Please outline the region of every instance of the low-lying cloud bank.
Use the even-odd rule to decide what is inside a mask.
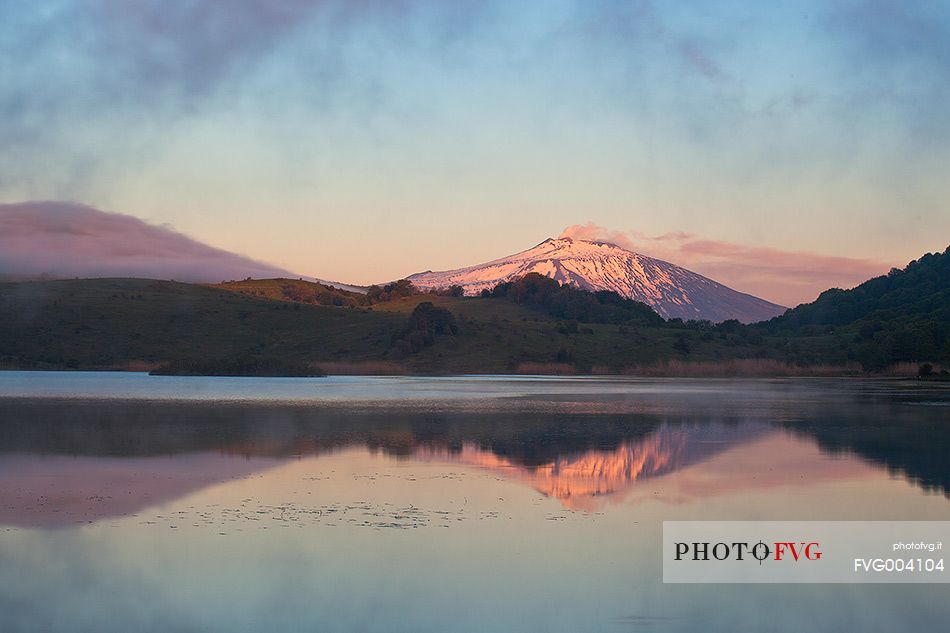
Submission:
[[[849,288],[887,272],[895,263],[743,245],[719,240],[708,240],[687,232],[672,232],[657,236],[611,230],[591,222],[566,227],[561,237],[609,242],[630,250],[673,263],[704,275],[738,290],[787,306],[813,301],[822,291],[832,287]]]
[[[93,277],[132,277],[166,279],[193,282],[215,282],[248,277],[265,278],[297,276],[281,268],[204,244],[166,227],[153,225],[132,216],[105,212],[79,203],[48,201],[32,201],[0,205],[0,278],[15,279]]]

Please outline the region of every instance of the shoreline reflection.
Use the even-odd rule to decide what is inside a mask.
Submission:
[[[788,398],[779,392],[775,398],[736,403],[724,398],[694,400],[657,396],[601,401],[598,407],[578,396],[545,401],[549,411],[539,412],[521,400],[484,412],[399,408],[316,407],[269,404],[94,400],[0,399],[0,523],[25,526],[63,526],[130,514],[236,478],[248,477],[301,457],[324,455],[355,447],[407,461],[453,463],[491,473],[522,484],[572,510],[590,512],[627,498],[640,482],[672,474],[725,453],[772,438],[761,450],[777,464],[796,438],[825,457],[806,464],[787,464],[787,472],[763,467],[758,475],[742,464],[717,486],[724,489],[796,483],[802,477],[851,476],[828,464],[850,460],[903,477],[924,490],[950,496],[950,465],[946,459],[950,430],[934,410],[881,399],[841,398],[829,401]]]

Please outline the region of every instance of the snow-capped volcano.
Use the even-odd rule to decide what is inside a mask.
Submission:
[[[738,291],[693,272],[670,263],[632,252],[610,243],[564,238],[548,239],[527,251],[474,266],[442,272],[425,271],[407,277],[418,287],[424,289],[446,288],[455,285],[461,286],[468,295],[478,294],[482,290],[533,272],[591,291],[612,290],[623,296],[651,305],[663,318],[706,319],[715,322],[733,319],[748,323],[769,319],[783,313],[786,308]]]

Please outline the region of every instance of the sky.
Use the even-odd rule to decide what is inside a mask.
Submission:
[[[0,204],[58,201],[124,215],[302,275],[364,284],[402,277],[414,272],[462,267],[517,252],[576,225],[626,236],[644,253],[669,259],[734,287],[789,306],[813,298],[827,286],[848,286],[931,251],[943,251],[950,239],[950,4],[940,1],[691,2],[687,3],[592,0],[501,1],[347,0],[0,0]]]

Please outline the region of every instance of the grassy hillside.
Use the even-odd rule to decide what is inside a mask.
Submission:
[[[61,368],[138,368],[187,359],[277,358],[312,363],[357,363],[371,361],[397,363],[414,372],[510,372],[529,362],[558,365],[565,371],[617,371],[670,358],[707,360],[756,355],[757,343],[737,337],[715,336],[683,328],[566,323],[509,301],[487,298],[416,295],[364,307],[339,307],[304,304],[237,293],[218,288],[165,281],[130,279],[103,279],[0,283],[0,364],[6,367]],[[412,311],[425,300],[452,313],[458,326],[456,335],[437,334],[430,345],[408,353],[397,344],[406,331]],[[280,281],[263,284],[265,292]]]
[[[315,305],[336,306],[369,306],[367,295],[343,290],[317,283],[305,281],[301,279],[278,279],[251,279],[224,282],[211,287],[251,297]]]
[[[298,373],[312,367],[330,373],[430,373],[573,372],[707,375],[814,374],[879,370],[895,362],[946,362],[950,356],[947,340],[947,254],[927,256],[903,270],[848,291],[833,291],[770,322],[755,325],[664,322],[640,304],[531,281],[477,298],[418,294],[400,281],[361,295],[297,280],[248,280],[213,286],[135,279],[106,279],[0,283],[0,367],[143,369],[162,365],[206,371],[218,365],[228,368],[281,366]],[[902,301],[911,306],[903,315]]]
[[[10,283],[0,283],[0,362],[8,365],[66,367],[121,367],[187,358],[226,358],[246,355],[295,359],[329,359],[364,360],[381,358],[389,344],[392,334],[402,326],[403,318],[396,314],[372,312],[364,309],[308,306],[248,297],[209,287],[174,282],[134,279],[97,279]]]

